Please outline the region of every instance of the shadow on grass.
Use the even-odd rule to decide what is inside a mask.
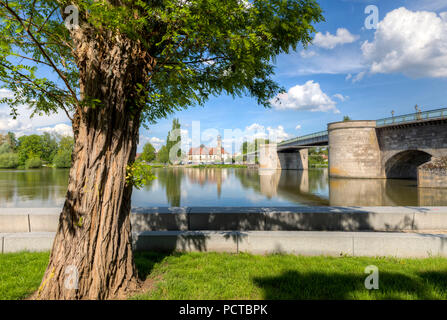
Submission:
[[[166,257],[171,256],[179,256],[184,253],[168,251],[164,252],[154,252],[138,251],[134,253],[134,260],[138,273],[138,278],[143,281],[147,279],[147,278],[151,273],[154,267],[157,263],[161,263]]]
[[[423,272],[417,273],[412,277],[402,274],[397,273],[381,272],[379,275],[379,290],[367,290],[364,286],[364,282],[367,275],[350,275],[331,273],[303,273],[295,271],[287,271],[279,276],[271,277],[257,277],[253,278],[254,284],[263,290],[263,298],[270,300],[318,300],[323,299],[328,300],[363,299],[370,297],[384,299],[406,299],[410,298],[423,300],[436,299],[447,299],[447,271],[441,272]]]

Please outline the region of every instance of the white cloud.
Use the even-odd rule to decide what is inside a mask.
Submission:
[[[269,127],[267,128],[268,136],[269,140],[279,142],[287,139],[291,136],[284,130],[283,126],[280,125],[276,128]]]
[[[302,129],[301,128],[301,125],[297,125],[295,129],[298,130]]]
[[[385,17],[379,24],[373,42],[365,41],[361,47],[364,57],[369,64],[371,73],[401,73],[412,78],[431,77],[447,77],[447,20],[445,14],[439,15],[433,12],[421,11],[414,12],[402,7],[388,13]]]
[[[251,124],[253,125],[247,126],[245,130],[249,132],[258,131],[262,131],[266,128],[265,127],[259,124],[255,123]]]
[[[142,135],[140,135],[139,144],[139,146],[143,147],[147,142],[151,143],[156,150],[159,150],[163,144],[164,142],[164,140],[157,137],[149,137]]]
[[[354,83],[361,81],[365,76],[366,74],[366,71],[363,71],[359,73],[354,77],[353,76],[352,83]]]
[[[352,78],[352,74],[350,72],[346,77],[345,79],[346,81],[351,79]]]
[[[12,92],[12,91],[9,90],[4,88],[0,88],[0,99],[7,98],[12,98],[14,96]]]
[[[281,93],[271,100],[273,107],[280,110],[285,110],[289,109],[296,110],[306,110],[314,112],[327,112],[332,111],[335,113],[339,113],[339,111],[336,107],[336,102],[334,101],[326,94],[321,89],[320,84],[311,80],[302,85],[297,85],[289,89],[288,93]]]
[[[246,140],[251,141],[255,139],[268,139],[272,142],[279,142],[285,140],[291,136],[285,130],[283,126],[279,125],[275,128],[275,127],[266,127],[257,123],[254,123],[246,127],[242,135],[243,138],[239,140]]]
[[[341,101],[342,102],[346,101],[348,98],[347,96],[342,96],[344,95],[338,93],[334,95],[333,96],[333,97]]]
[[[69,122],[69,120],[64,112],[54,113],[48,116],[44,114],[31,117],[32,111],[27,105],[19,105],[17,108],[18,117],[14,120],[10,114],[11,110],[9,106],[5,104],[0,104],[0,131],[10,131],[16,133],[17,136],[21,136],[27,134],[39,133],[38,129],[44,127],[50,127]],[[7,89],[0,89],[0,98],[12,97],[13,95],[11,91]]]
[[[342,28],[338,28],[335,35],[328,32],[325,34],[318,32],[315,37],[313,44],[319,47],[327,49],[332,49],[339,45],[355,42],[359,37],[350,33],[348,29]]]
[[[63,124],[58,124],[52,127],[50,127],[38,128],[37,131],[42,132],[54,133],[59,134],[65,136],[73,136],[73,132],[72,127],[66,124],[62,123]]]
[[[150,137],[150,142],[153,143],[159,144],[164,142],[164,140],[162,139],[160,139],[156,137],[152,137],[151,139]]]
[[[18,133],[18,136],[24,135],[19,133],[30,131],[32,128],[31,124],[27,124],[17,119],[13,119],[10,115],[0,113],[0,131],[9,131]]]
[[[410,8],[416,10],[421,10],[436,11],[447,8],[447,1],[445,0],[412,0],[410,4]]]
[[[318,54],[314,51],[307,50],[304,50],[300,51],[300,56],[305,59],[308,58],[310,58],[315,56]]]
[[[241,146],[244,141],[252,142],[256,139],[267,139],[273,143],[282,141],[293,136],[286,132],[283,126],[279,125],[276,127],[272,127],[270,126],[266,127],[258,123],[254,123],[246,127],[243,130],[239,129],[228,129],[224,130],[223,138],[222,140],[223,146],[228,152],[232,153],[236,151],[240,150]]]

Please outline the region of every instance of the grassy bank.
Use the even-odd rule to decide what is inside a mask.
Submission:
[[[148,280],[152,289],[133,298],[138,299],[447,299],[447,259],[441,258],[419,259],[369,258],[345,257],[336,258],[326,257],[305,257],[286,255],[257,256],[245,254],[196,253],[167,255],[152,253],[136,253],[136,263],[141,277]],[[0,299],[23,299],[37,289],[46,266],[49,253],[18,253],[0,255]],[[379,268],[379,290],[365,290],[364,283],[367,274],[364,273],[365,267],[373,264]]]
[[[169,166],[165,164],[164,164],[150,164],[148,165],[152,168],[164,168]]]
[[[245,165],[227,164],[208,164],[204,165],[193,165],[188,167],[195,168],[247,168],[247,166]]]

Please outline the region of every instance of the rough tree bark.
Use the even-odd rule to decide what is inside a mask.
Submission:
[[[124,36],[106,31],[99,36],[97,32],[84,28],[72,32],[75,45],[75,55],[80,74],[81,99],[87,101],[94,99],[101,100],[94,108],[87,104],[79,106],[74,117],[73,126],[75,138],[75,147],[69,177],[67,196],[61,215],[48,266],[40,286],[34,297],[38,299],[105,299],[121,297],[129,290],[137,289],[138,284],[137,275],[133,260],[130,217],[132,186],[126,185],[126,166],[134,161],[138,142],[141,108],[137,105],[140,96],[137,84],[147,85],[155,61],[139,42],[133,41]],[[77,290],[73,287],[77,280]]]

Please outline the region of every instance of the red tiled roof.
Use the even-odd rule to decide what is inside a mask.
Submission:
[[[218,153],[218,148],[196,147],[198,148],[190,148],[188,155],[217,155]],[[222,149],[221,147],[221,154],[228,154],[223,147]]]
[[[198,148],[191,148],[188,153],[190,155],[205,155],[209,154],[209,152],[208,148],[204,147],[206,148],[200,147],[196,147]]]

